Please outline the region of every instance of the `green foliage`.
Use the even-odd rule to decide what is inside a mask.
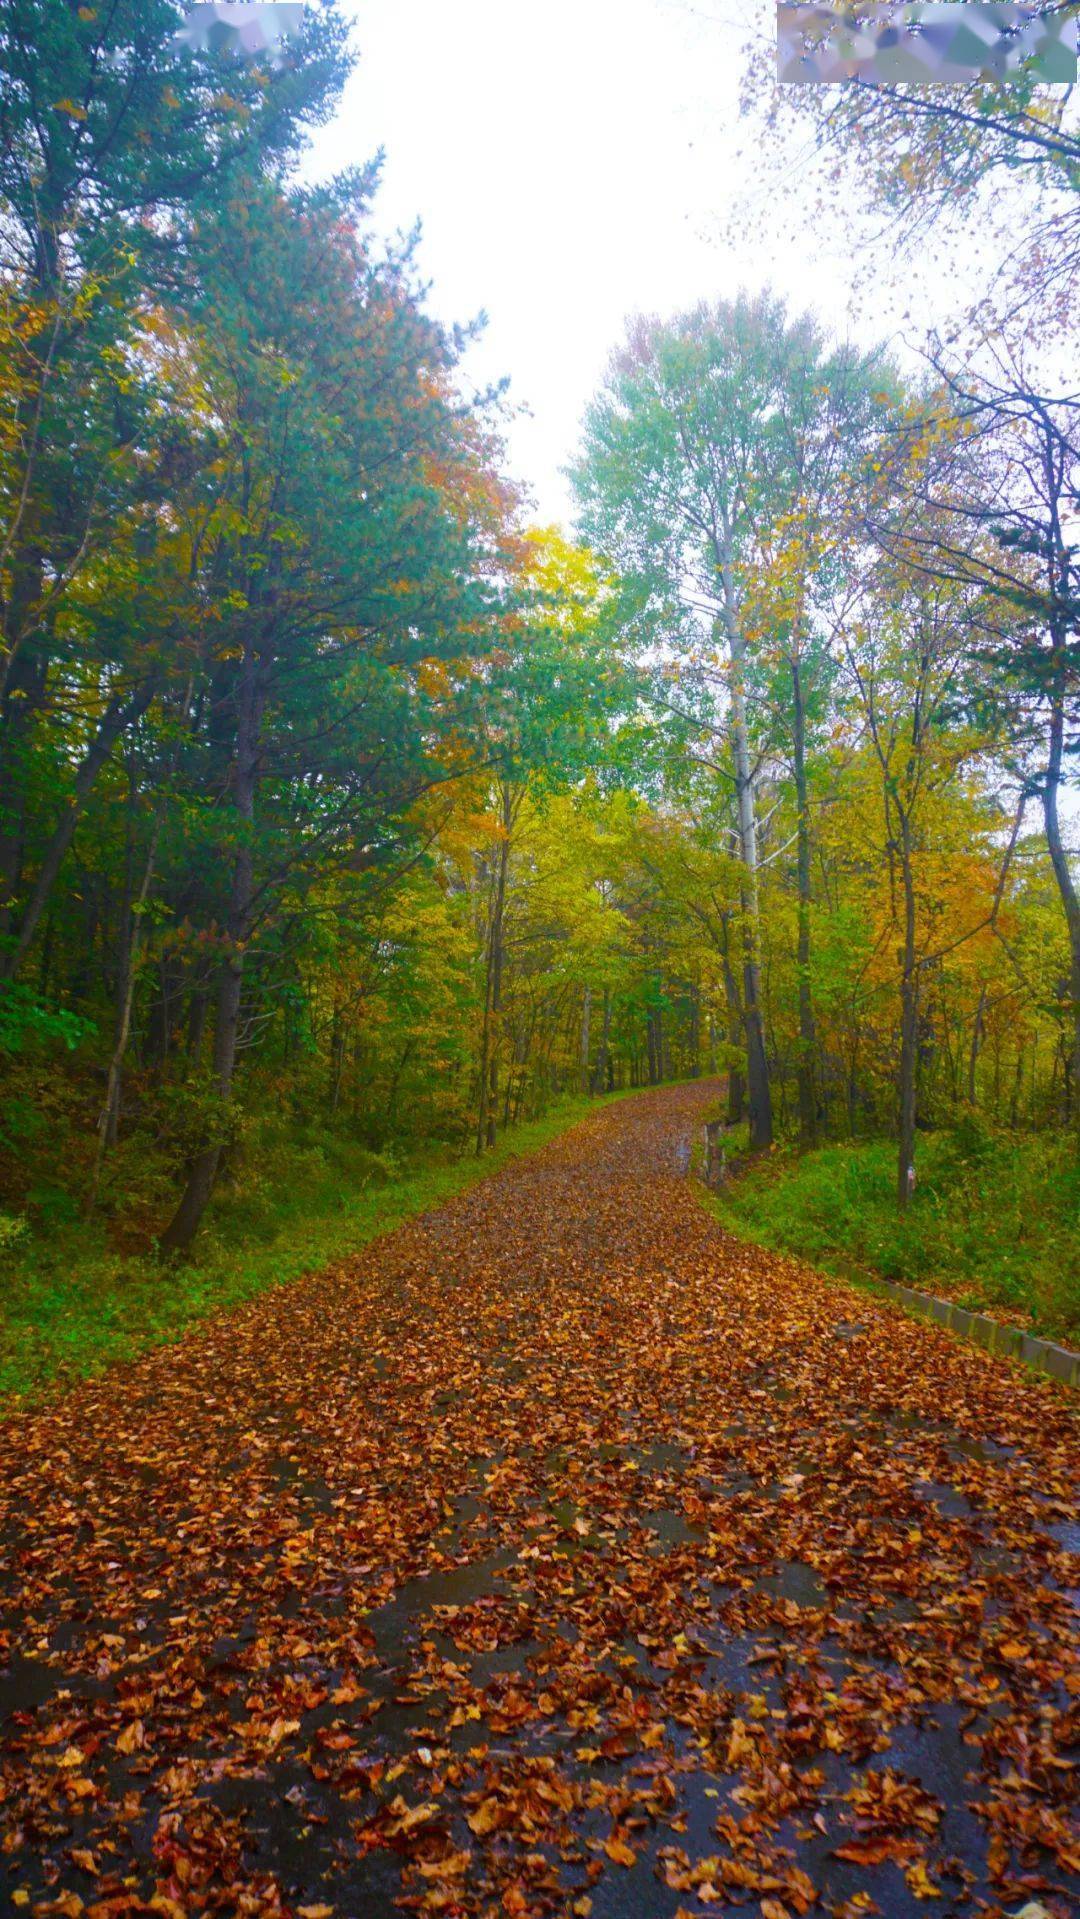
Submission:
[[[912,1204],[901,1214],[895,1204],[895,1150],[889,1141],[830,1145],[800,1157],[786,1151],[748,1169],[716,1200],[721,1218],[733,1231],[846,1276],[888,1278],[954,1298],[966,1307],[984,1309],[1074,1345],[1080,1336],[1080,1161],[1073,1138],[999,1133],[975,1116],[965,1116],[956,1127],[929,1135],[921,1142],[918,1180]]]
[[[420,1149],[407,1161],[371,1151],[330,1128],[269,1120],[246,1168],[225,1188],[199,1248],[199,1259],[162,1273],[156,1259],[116,1250],[102,1221],[68,1219],[62,1240],[51,1227],[32,1232],[25,1222],[0,1215],[0,1398],[37,1394],[181,1334],[193,1322],[354,1253],[371,1239],[462,1190],[513,1156],[538,1149],[592,1109],[592,1101],[565,1099],[543,1119],[520,1126],[483,1160],[441,1149]]]
[[[49,1006],[23,984],[14,982],[0,988],[0,1055],[21,1053],[34,1046],[66,1048],[69,1052],[95,1031],[93,1023],[68,1009]]]
[[[350,63],[344,8],[314,0],[279,66],[175,48],[181,0],[117,0],[107,8],[11,0],[0,9],[0,983],[0,1246],[24,1293],[11,1324],[43,1354],[111,1352],[331,1250],[418,1166],[543,1116],[568,1095],[710,1072],[744,1084],[756,1144],[798,1113],[805,1138],[884,1131],[904,1079],[908,1120],[952,1121],[969,1098],[982,1115],[929,1145],[910,1219],[897,1223],[874,1182],[883,1146],[848,1156],[842,1215],[824,1202],[817,1250],[867,1235],[880,1270],[921,1258],[936,1185],[953,1196],[996,1174],[1000,1125],[1054,1126],[1073,1112],[1079,1068],[1069,1054],[1080,936],[1069,951],[1062,858],[1021,835],[1008,872],[1000,861],[1017,782],[1038,790],[1043,663],[1026,652],[1037,596],[997,591],[990,646],[985,594],[967,574],[931,584],[922,556],[939,532],[925,490],[979,461],[978,441],[902,386],[882,355],[841,348],[766,292],[634,322],[588,415],[575,476],[586,544],[523,523],[520,498],[503,476],[493,396],[465,397],[459,369],[468,337],[427,312],[410,241],[382,242],[373,225],[378,162],[308,186],[294,168],[308,131],[332,111]],[[154,1248],[183,1256],[206,1216],[205,1264],[152,1283]],[[1060,760],[1074,733],[1075,662],[1056,662]],[[1044,537],[999,533],[993,552],[1025,568],[1049,554]],[[994,483],[994,528],[1027,513]]]
[[[25,1236],[27,1231],[27,1224],[25,1220],[13,1217],[5,1213],[0,1213],[0,1260],[11,1253]]]
[[[78,228],[83,257],[98,262],[122,232],[127,243],[154,252],[149,232],[139,230],[142,217],[156,209],[181,214],[208,184],[255,151],[279,165],[301,145],[305,130],[326,118],[348,73],[347,24],[334,0],[309,5],[291,57],[276,68],[236,59],[224,50],[190,52],[173,41],[187,10],[182,0],[111,0],[108,6],[57,5],[54,0],[7,0],[0,16],[0,70],[4,75],[0,194],[29,232],[56,239],[60,230]],[[49,261],[48,245],[39,249],[39,264]]]
[[[209,1141],[225,1150],[234,1150],[242,1143],[246,1129],[245,1115],[237,1100],[223,1098],[213,1082],[201,1077],[165,1083],[153,1101],[151,1137],[144,1132],[137,1144],[156,1148],[169,1163],[178,1167],[191,1158]]]

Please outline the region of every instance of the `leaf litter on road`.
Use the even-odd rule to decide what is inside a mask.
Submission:
[[[600,1111],[572,1134],[345,1262],[72,1391],[62,1404],[10,1416],[2,1430],[0,1889],[11,1910],[46,1915],[221,1914],[346,1919],[392,1914],[671,1915],[730,1910],[779,1915],[1067,1913],[1080,1892],[1076,1830],[1077,1562],[1060,1537],[1076,1512],[1076,1406],[1061,1389],[866,1298],[789,1261],[730,1239],[701,1205],[684,1173],[686,1136],[715,1088],[665,1088]]]

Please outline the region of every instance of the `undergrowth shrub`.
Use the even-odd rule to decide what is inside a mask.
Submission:
[[[903,1215],[896,1204],[896,1148],[890,1140],[829,1144],[802,1156],[784,1149],[752,1165],[718,1197],[724,1223],[766,1245],[796,1254],[827,1270],[884,1277],[951,1296],[970,1306],[996,1310],[1021,1323],[1076,1343],[1080,1338],[1080,1164],[1072,1137],[997,1132],[975,1114],[919,1140],[916,1193]]]

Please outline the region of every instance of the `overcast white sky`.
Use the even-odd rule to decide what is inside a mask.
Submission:
[[[387,232],[422,221],[421,266],[432,285],[431,306],[447,320],[489,316],[484,342],[470,354],[469,372],[479,383],[508,374],[520,414],[509,429],[509,465],[532,491],[540,520],[567,518],[570,506],[560,469],[575,449],[582,411],[631,312],[663,312],[769,283],[799,308],[813,308],[831,328],[869,342],[916,328],[931,306],[908,282],[890,291],[884,255],[871,291],[854,292],[853,217],[813,217],[813,199],[792,150],[786,192],[780,192],[757,130],[738,116],[738,94],[747,37],[773,26],[774,0],[344,0],[354,13],[361,62],[336,123],[318,138],[319,169],[357,163],[382,146],[387,156],[376,220]],[[942,298],[963,291],[959,277],[937,272],[926,286],[940,320]],[[750,209],[749,230],[732,239],[729,216],[739,207]]]

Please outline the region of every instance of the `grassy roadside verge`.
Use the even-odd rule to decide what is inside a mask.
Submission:
[[[1000,1136],[969,1122],[919,1141],[919,1182],[909,1210],[901,1217],[894,1202],[895,1146],[884,1140],[828,1145],[801,1156],[785,1147],[750,1165],[709,1201],[723,1225],[735,1234],[776,1251],[790,1253],[831,1274],[861,1283],[885,1278],[928,1291],[1076,1349],[1080,1344],[1080,1165],[1072,1139]]]
[[[0,1405],[37,1397],[68,1380],[93,1374],[111,1362],[178,1337],[190,1323],[341,1259],[412,1217],[469,1188],[514,1158],[537,1151],[595,1110],[629,1094],[562,1100],[546,1117],[511,1130],[488,1155],[452,1157],[444,1146],[403,1167],[340,1141],[312,1144],[283,1135],[270,1163],[216,1203],[192,1262],[164,1273],[154,1259],[121,1254],[110,1247],[101,1225],[78,1222],[0,1255]]]

